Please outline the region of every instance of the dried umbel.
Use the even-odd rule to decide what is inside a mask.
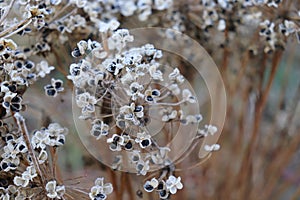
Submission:
[[[161,50],[156,49],[154,45],[147,43],[140,46],[132,46],[128,43],[134,44],[135,39],[129,30],[114,27],[104,32],[107,38],[102,43],[90,40],[78,42],[72,53],[73,57],[80,58],[79,62],[71,64],[69,79],[74,83],[74,117],[83,142],[91,153],[100,161],[116,170],[130,172],[145,176],[150,172],[160,170],[162,174],[158,180],[167,182],[165,186],[161,189],[160,196],[165,199],[183,187],[179,178],[175,178],[176,164],[186,156],[182,154],[189,149],[192,143],[200,142],[200,138],[213,135],[217,132],[217,128],[211,125],[206,126],[207,130],[200,130],[200,123],[203,118],[199,111],[199,104],[197,100],[197,95],[186,79],[177,67],[172,67],[167,63]],[[206,146],[203,150],[209,153],[218,150],[220,146],[216,144]],[[90,132],[80,131],[84,120],[90,128]],[[156,186],[150,187],[148,183],[145,187],[146,191],[151,192]],[[179,141],[182,136],[188,139],[179,143],[173,141]],[[180,148],[182,152],[177,151]]]
[[[39,89],[55,102],[63,102],[61,94],[69,91],[66,84],[74,85],[74,107],[79,107],[79,113],[73,116],[87,123],[87,127],[80,128],[80,121],[76,123],[84,144],[89,143],[89,149],[97,159],[117,170],[132,172],[142,176],[150,175],[142,183],[146,192],[156,192],[161,199],[167,199],[183,187],[184,176],[179,176],[177,164],[183,161],[187,155],[193,155],[197,163],[207,158],[211,153],[220,149],[220,145],[216,144],[223,126],[226,105],[222,82],[212,77],[219,72],[199,73],[177,57],[182,56],[193,65],[198,64],[205,68],[211,68],[202,56],[204,51],[195,47],[180,34],[185,32],[202,44],[219,64],[227,84],[230,98],[235,94],[240,95],[239,88],[250,93],[243,95],[243,103],[249,101],[250,117],[235,113],[236,101],[231,104],[230,114],[244,117],[240,119],[232,119],[234,130],[230,127],[230,131],[244,130],[243,121],[248,118],[257,120],[240,172],[247,171],[252,180],[251,160],[262,112],[282,53],[286,48],[289,41],[299,42],[300,34],[299,24],[300,16],[298,1],[289,0],[203,0],[199,1],[145,0],[101,0],[97,1],[75,0],[50,0],[44,1],[13,0],[0,2],[0,122],[1,150],[0,199],[39,199],[48,198],[57,199],[78,198],[105,199],[112,191],[112,184],[102,182],[103,178],[96,179],[94,187],[81,190],[75,186],[66,184],[58,175],[57,152],[67,141],[67,129],[58,124],[47,105],[42,106],[41,112],[49,114],[41,127],[31,127],[33,123],[26,123],[23,116],[28,116],[26,112],[31,106],[38,110],[43,95],[34,98],[34,102],[28,102],[32,92],[30,87],[38,87],[42,82],[44,91]],[[212,106],[216,100],[224,103],[220,106],[213,106],[211,116],[213,120],[218,117],[223,119],[210,122],[206,113],[200,113],[201,97],[206,95],[197,90],[202,86],[197,80],[203,78],[208,87]],[[140,26],[161,26],[174,29],[162,29],[153,34],[149,28],[135,35],[129,28]],[[262,90],[263,86],[266,66],[271,56],[273,57],[270,79],[268,79],[266,90]],[[146,38],[148,34],[153,36],[148,42],[139,42],[139,36]],[[271,179],[267,184],[268,190],[264,191],[266,198],[274,181]],[[236,184],[224,184],[216,189],[231,187],[237,190]],[[243,175],[237,182],[244,182],[248,177]],[[163,47],[172,46],[171,51],[164,51]],[[242,192],[248,195],[248,183]],[[173,58],[168,57],[168,52],[174,52]],[[162,40],[157,32],[166,36]],[[240,142],[235,142],[232,146],[239,146]],[[50,80],[42,81],[51,74]],[[255,103],[255,114],[251,111]],[[279,120],[284,125],[286,120]],[[191,154],[192,149],[198,150]],[[199,148],[193,146],[199,144]]]

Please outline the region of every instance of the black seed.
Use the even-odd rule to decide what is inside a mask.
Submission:
[[[161,181],[158,186],[157,189],[159,190],[163,190],[164,189],[164,185],[162,181]]]
[[[35,78],[35,74],[28,74],[27,79],[30,79],[28,80],[33,79]]]
[[[125,146],[126,149],[130,150],[132,147],[133,146],[131,142],[129,141]]]
[[[21,105],[19,104],[13,104],[11,105],[11,109],[13,112],[17,112],[21,110]]]
[[[9,85],[8,87],[11,92],[15,93],[17,90],[17,86],[15,85]]]
[[[25,68],[30,69],[33,67],[33,64],[29,62],[29,64],[28,62],[25,66]]]
[[[15,168],[17,166],[13,163],[9,163],[9,166]]]
[[[146,99],[147,101],[152,102],[153,100],[152,96],[147,96]]]
[[[45,89],[53,89],[55,88],[51,85],[47,85],[46,84]]]
[[[66,140],[62,139],[57,140],[62,144],[66,143],[65,142],[65,141]]]
[[[58,29],[61,33],[63,31],[65,27],[63,26],[58,26]]]
[[[160,197],[165,197],[167,194],[166,190],[163,190],[159,192]]]
[[[19,151],[21,151],[26,148],[25,147],[24,145],[20,145],[19,147]]]
[[[26,48],[22,51],[24,51],[24,53],[26,53],[30,51],[30,48]]]
[[[62,82],[58,81],[56,83],[55,81],[55,85],[54,83],[56,89],[63,87],[62,86]]]
[[[56,92],[56,90],[54,89],[51,89],[47,90],[47,95],[50,96],[55,96]]]
[[[186,124],[187,122],[187,120],[186,119],[182,119],[179,121],[183,124]]]
[[[95,200],[101,200],[106,198],[106,195],[99,193],[99,195],[98,193],[94,199]]]
[[[17,32],[17,34],[22,35],[24,34],[24,30],[20,30],[22,31]]]
[[[120,137],[118,136],[116,136],[113,138],[113,142],[117,143],[120,139]]]
[[[104,198],[106,196],[100,193],[96,195],[98,196],[96,197]]]
[[[153,90],[152,93],[152,95],[157,96],[159,96],[159,91],[157,90]]]
[[[43,2],[43,4],[41,4],[37,7],[40,9],[46,8],[46,6]]]
[[[114,65],[110,65],[109,69],[108,70],[108,71],[113,72],[116,70],[116,66]]]
[[[133,87],[131,88],[132,92],[136,93],[138,90],[136,87]]]
[[[145,186],[145,190],[148,191],[150,191],[154,189],[153,186],[152,186],[148,184]]]
[[[36,47],[38,50],[42,50],[42,46],[39,44],[37,44]]]
[[[7,53],[6,53],[3,55],[5,59],[8,59],[10,55]]]
[[[138,164],[137,167],[137,168],[140,172],[142,170],[144,166],[142,164]]]
[[[16,64],[17,69],[18,68],[22,68],[23,64],[21,62],[17,61]]]
[[[7,142],[13,139],[13,136],[12,135],[8,135],[6,138],[6,140]]]
[[[82,55],[81,54],[80,51],[78,47],[76,47],[72,53],[73,58],[74,57],[78,57]]]
[[[142,106],[136,106],[134,110],[134,112],[141,112],[143,108]]]
[[[13,103],[19,103],[23,100],[18,96],[16,96],[12,98],[11,101]]]
[[[144,140],[141,142],[142,146],[146,147],[149,146],[150,143],[148,139],[146,140]]]
[[[8,167],[8,164],[5,162],[4,162],[1,167],[3,171],[4,170]]]
[[[96,130],[94,131],[93,132],[93,136],[99,137],[98,136],[102,133],[100,131]]]
[[[9,102],[5,102],[3,103],[6,108],[9,108],[10,104]]]

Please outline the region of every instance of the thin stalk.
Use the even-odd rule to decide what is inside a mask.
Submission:
[[[1,25],[8,15],[10,13],[11,9],[13,6],[15,2],[15,0],[11,0],[11,1],[7,9],[6,11],[5,9],[5,12],[1,18],[0,21],[0,25]]]
[[[44,188],[46,184],[46,182],[44,177],[39,166],[38,160],[37,159],[35,155],[30,141],[30,137],[28,132],[27,127],[25,123],[25,119],[19,113],[15,113],[14,115],[14,119],[15,119],[20,130],[24,138],[28,151],[29,154],[32,159],[33,163],[34,166],[36,170],[38,175],[39,175],[41,182],[43,185],[42,187]]]
[[[117,198],[121,200],[125,192],[125,188],[127,183],[126,176],[126,174],[125,173],[121,173],[121,178],[120,189],[120,193]]]
[[[115,198],[113,199],[122,200],[120,191],[118,187],[116,173],[115,175],[115,171],[111,170],[113,169],[107,168],[108,172],[110,176],[111,183],[112,183],[115,195]]]
[[[125,173],[126,183],[126,188],[129,195],[129,199],[134,200],[135,198],[135,194],[132,187],[132,181],[130,175],[127,173]]]
[[[3,37],[3,38],[7,38],[19,32],[27,27],[32,21],[32,20],[33,19],[29,18],[12,27],[5,30],[0,33],[0,38]]]
[[[272,62],[272,67],[271,71],[266,87],[264,91],[261,91],[261,95],[256,104],[255,111],[255,115],[252,134],[248,145],[245,152],[245,155],[240,168],[239,175],[240,179],[239,179],[238,183],[242,189],[240,191],[241,198],[245,199],[251,190],[252,188],[251,178],[252,176],[252,168],[253,162],[252,164],[254,151],[256,148],[256,141],[258,136],[260,125],[260,123],[262,119],[262,113],[266,103],[268,97],[270,92],[270,90],[274,80],[276,72],[278,68],[282,52],[276,51],[274,54]],[[242,183],[249,183],[247,184],[240,184]]]

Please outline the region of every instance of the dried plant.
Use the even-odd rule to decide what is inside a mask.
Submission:
[[[300,87],[298,66],[300,35],[300,9],[298,0],[189,0],[185,1],[159,0],[39,0],[5,0],[0,2],[0,153],[0,199],[199,199],[296,199],[300,198],[299,181],[299,115]],[[76,173],[69,170],[78,161],[84,170]],[[71,149],[77,149],[81,151],[76,160],[65,161],[74,154]],[[82,144],[78,143],[77,131]]]

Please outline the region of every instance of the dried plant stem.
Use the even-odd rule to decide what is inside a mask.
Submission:
[[[61,59],[61,57],[58,52],[54,50],[53,52],[56,59],[57,65],[56,69],[65,76],[69,75],[68,74],[68,73],[64,68],[60,67],[65,65],[64,64],[61,60],[60,57]],[[70,86],[72,85],[70,84],[69,84]]]
[[[0,39],[1,37],[6,38],[22,30],[28,26],[31,23],[32,19],[30,18],[28,18],[15,25],[11,27],[4,30],[5,31],[0,32]]]
[[[52,160],[52,169],[53,177],[61,184],[63,183],[61,174],[59,168],[57,166],[57,161],[58,157],[57,152],[57,148],[53,147],[50,147],[50,151]]]
[[[49,22],[49,24],[53,23],[57,18],[59,18],[60,15],[61,17],[63,13],[66,12],[69,7],[72,7],[72,5],[73,4],[69,3],[67,4],[57,12]],[[65,15],[63,15],[63,16],[60,20],[69,16],[73,13],[74,13],[74,7],[73,10],[69,12]]]
[[[15,0],[11,0],[11,1],[7,9],[6,11],[5,9],[5,12],[1,18],[0,21],[0,25],[1,25],[8,15],[10,13],[11,9],[13,6],[15,2]]]
[[[119,197],[117,198],[121,200],[125,192],[125,189],[127,182],[126,178],[125,173],[121,173],[121,177],[120,190],[120,194],[118,195]]]
[[[46,183],[46,181],[43,175],[39,166],[38,160],[37,159],[35,155],[30,141],[30,137],[25,123],[25,119],[18,113],[15,113],[14,116],[14,118],[17,122],[17,124],[24,138],[24,140],[26,144],[28,151],[29,154],[32,160],[34,166],[36,170],[38,175],[39,175],[41,182],[44,185],[41,187],[45,187]]]
[[[266,101],[270,91],[272,84],[274,80],[277,69],[278,69],[279,63],[282,53],[281,51],[276,51],[273,58],[271,71],[265,90],[260,92],[261,96],[256,103],[254,121],[252,134],[250,140],[246,149],[244,158],[241,165],[239,173],[239,181],[236,183],[242,188],[240,191],[240,197],[241,199],[245,199],[251,190],[252,188],[251,178],[252,176],[253,154],[256,147],[255,143],[258,136],[262,114],[263,108],[265,107]],[[248,183],[246,184],[241,184],[243,183]]]
[[[108,174],[109,172],[111,182],[113,186],[115,193],[114,191],[115,197],[114,199],[118,200],[122,200],[120,191],[117,183],[117,179],[115,171],[114,172],[111,168],[107,168]]]
[[[246,71],[246,69],[250,60],[250,53],[251,52],[247,51],[243,53],[241,61],[241,65],[239,69],[237,77],[233,84],[233,87],[231,88],[229,88],[229,94],[231,95],[236,94],[236,92],[239,88],[241,85],[240,83],[242,79],[243,78]],[[249,43],[249,45],[253,43],[259,39],[258,29]]]
[[[278,177],[280,177],[283,169],[286,167],[293,156],[295,151],[299,148],[300,139],[300,135],[299,135],[295,138],[294,138],[288,146],[290,148],[285,148],[285,150],[282,150],[277,156],[270,164],[268,170],[266,170],[267,174],[266,173],[266,177],[270,177],[268,181],[265,183],[266,187],[265,186],[263,194],[261,198],[262,199],[270,199],[270,196],[275,187],[278,182]]]
[[[223,58],[222,63],[221,70],[223,73],[223,75],[225,75],[224,73],[226,73],[228,66],[229,50],[228,46],[227,48],[228,43],[227,45],[228,37],[228,27],[227,27],[224,32],[225,42],[226,43],[224,47],[223,54]],[[224,76],[224,79],[226,77],[228,76]]]
[[[101,33],[101,35],[103,46],[104,52],[105,50],[108,54],[109,52],[109,51],[107,39],[107,35],[105,33]]]
[[[129,199],[133,199],[131,200],[135,199],[135,195],[133,194],[135,194],[132,187],[132,183],[130,182],[132,182],[131,177],[128,173],[125,173],[126,183],[126,188],[129,195]]]
[[[259,91],[263,91],[263,82],[266,69],[267,63],[267,58],[268,58],[267,54],[263,54],[263,57],[261,61],[262,64],[259,70],[259,86],[258,84]]]

